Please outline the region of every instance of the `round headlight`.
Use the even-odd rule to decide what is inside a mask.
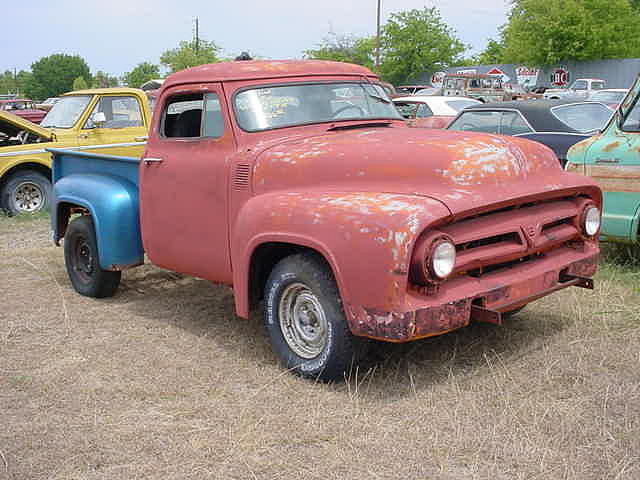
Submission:
[[[588,206],[585,210],[583,218],[583,227],[584,231],[587,236],[594,236],[598,232],[600,228],[601,218],[600,211],[597,207],[593,206]]]
[[[439,279],[443,279],[452,273],[455,264],[456,252],[454,244],[447,240],[444,240],[435,244],[430,256],[431,268],[432,273]]]

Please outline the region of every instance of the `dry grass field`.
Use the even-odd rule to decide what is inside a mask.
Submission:
[[[230,289],[148,266],[124,273],[122,287],[114,299],[96,300],[78,296],[67,281],[62,249],[51,245],[48,218],[0,218],[0,480],[9,479],[393,479],[614,479],[640,479],[640,263],[631,268],[611,253],[604,260],[595,292],[578,289],[565,290],[532,304],[501,327],[478,324],[444,336],[405,345],[376,345],[367,365],[352,373],[347,382],[327,385],[302,380],[281,369],[271,351],[258,313],[249,322],[235,317]]]

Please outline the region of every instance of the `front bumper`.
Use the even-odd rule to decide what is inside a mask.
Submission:
[[[473,320],[500,323],[501,312],[508,312],[555,291],[571,286],[591,288],[593,284],[590,278],[596,273],[599,249],[594,243],[585,243],[580,250],[564,247],[548,252],[543,256],[478,277],[461,276],[445,282],[436,294],[428,296],[414,290],[407,293],[404,307],[398,311],[384,311],[369,308],[351,309],[351,330],[356,335],[394,342],[405,342],[441,334],[466,326]]]

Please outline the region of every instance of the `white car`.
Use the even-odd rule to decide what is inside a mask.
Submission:
[[[466,97],[448,96],[427,96],[413,95],[411,96],[394,98],[393,102],[398,110],[411,126],[430,128],[446,128],[453,119],[457,116],[460,111],[469,106],[474,106],[483,102]]]

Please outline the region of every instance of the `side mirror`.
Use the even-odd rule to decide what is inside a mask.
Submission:
[[[105,123],[106,123],[106,116],[104,112],[96,112],[92,117],[92,121],[95,126],[99,128]]]

